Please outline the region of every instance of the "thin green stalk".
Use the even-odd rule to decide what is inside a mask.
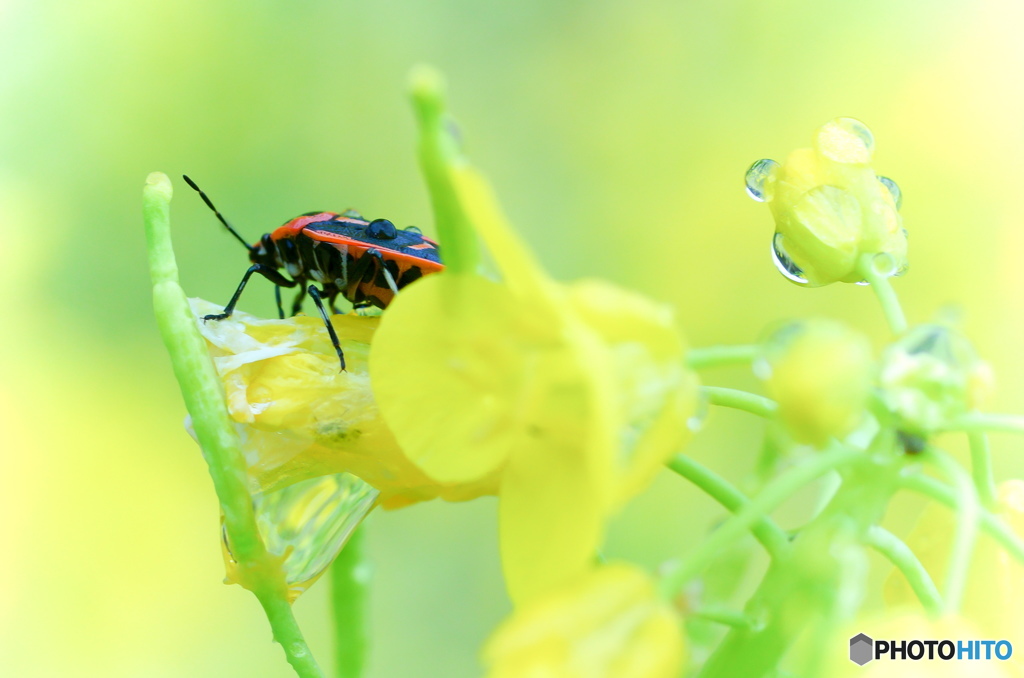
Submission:
[[[980,528],[998,542],[1008,553],[1024,566],[1024,543],[1002,519],[988,511],[982,510],[980,516]],[[957,498],[954,491],[933,478],[918,474],[900,476],[900,487],[914,491],[924,495],[952,509],[957,509]]]
[[[287,660],[297,675],[303,678],[323,678],[323,674],[308,646],[294,616],[291,604],[282,592],[272,587],[269,591],[255,591],[258,599],[263,608],[272,628],[273,639],[283,647]]]
[[[829,471],[843,466],[862,457],[864,453],[859,450],[839,447],[813,457],[803,463],[790,469],[767,484],[764,489],[702,542],[689,556],[664,575],[660,583],[660,591],[667,597],[674,596],[680,589],[713,561],[717,554],[790,497],[796,490],[813,481]]]
[[[858,262],[858,272],[870,285],[878,300],[890,329],[895,335],[899,335],[907,330],[907,322],[895,291],[892,286],[890,277],[879,273],[875,268],[874,263],[875,254],[862,254]]]
[[[689,367],[696,370],[735,365],[750,364],[756,359],[762,349],[759,345],[722,345],[688,349],[686,356],[686,362]]]
[[[367,645],[366,624],[367,593],[370,574],[364,551],[365,523],[355,531],[331,567],[330,573],[332,589],[331,596],[333,610],[336,658],[336,674],[338,678],[358,678],[363,675]]]
[[[173,190],[169,179],[163,173],[151,173],[144,189],[143,209],[153,290],[155,316],[197,438],[203,451],[221,508],[224,526],[238,570],[239,583],[254,592],[267,614],[276,641],[283,646],[288,661],[302,678],[321,678],[322,674],[299,630],[287,600],[287,590],[279,559],[268,553],[257,529],[252,501],[249,493],[245,462],[236,433],[228,415],[220,381],[185,295],[179,283],[170,233],[170,202]]]
[[[712,498],[734,514],[750,503],[750,499],[726,480],[709,469],[684,454],[677,454],[666,466],[697,486]],[[768,516],[763,516],[751,526],[752,533],[763,546],[772,558],[776,559],[788,552],[790,544],[787,534]]]
[[[991,432],[1024,433],[1024,415],[994,414],[975,412],[960,417],[950,422],[943,430],[947,431],[974,432]]]
[[[959,610],[965,588],[981,513],[981,508],[975,488],[970,479],[958,463],[942,451],[929,447],[923,454],[924,459],[934,464],[953,482],[956,500],[955,528],[944,589],[945,611],[952,612]]]
[[[987,434],[982,431],[972,431],[967,434],[969,442],[972,464],[972,474],[977,492],[982,503],[986,508],[991,509],[996,503],[996,489],[992,465],[991,452]]]
[[[458,141],[454,138],[451,121],[445,116],[444,85],[441,75],[432,69],[421,66],[414,70],[411,77],[412,99],[419,126],[419,160],[429,191],[440,242],[443,248],[446,269],[453,274],[475,273],[480,257],[479,246],[464,207],[458,195],[452,176],[453,167],[465,163],[458,148]]]
[[[752,626],[754,622],[751,618],[740,611],[721,607],[716,607],[708,606],[687,613],[686,616],[690,618],[702,619],[734,628],[748,628]]]
[[[777,404],[771,399],[741,390],[721,387],[703,386],[700,391],[706,395],[711,404],[745,411],[764,418],[772,418],[777,410]]]
[[[943,608],[942,598],[931,577],[913,552],[904,542],[887,530],[875,524],[869,528],[865,536],[865,542],[889,560],[903,575],[929,615],[937,616]]]
[[[759,622],[753,628],[732,628],[708,658],[700,672],[701,678],[724,678],[770,675],[797,637],[819,637],[838,621],[848,619],[855,611],[866,573],[862,544],[864,533],[879,520],[896,485],[896,473],[901,459],[885,450],[889,436],[879,435],[867,450],[835,448],[805,464],[806,480],[834,470],[843,472],[845,480],[825,510],[803,527],[793,543],[791,555],[782,561],[773,560],[760,584],[745,606],[745,611]],[[797,470],[788,471],[774,482]]]

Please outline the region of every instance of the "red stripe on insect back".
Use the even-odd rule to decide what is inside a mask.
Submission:
[[[316,241],[338,244],[343,244],[358,249],[366,250],[374,247],[372,244],[331,231],[309,228],[304,232],[307,236]]]
[[[293,219],[277,229],[273,232],[272,237],[275,240],[286,237],[293,237],[303,230],[308,225],[314,223],[334,220],[339,215],[329,212],[316,213],[318,214],[302,216]]]

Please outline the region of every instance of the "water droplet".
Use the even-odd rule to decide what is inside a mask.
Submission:
[[[768,181],[771,175],[780,164],[771,159],[760,159],[751,165],[745,175],[745,181],[746,191],[749,196],[756,201],[761,202],[771,201],[772,197],[772,193]]]
[[[708,396],[701,391],[698,396],[694,414],[688,418],[686,423],[687,427],[691,432],[696,433],[702,429],[710,411],[710,404]]]
[[[419,227],[410,225],[402,229],[406,232],[417,235],[422,235],[422,231]]]
[[[896,259],[890,254],[886,252],[879,252],[872,257],[871,264],[876,274],[883,277],[889,277],[894,276],[898,269]]]
[[[777,269],[787,278],[796,283],[805,284],[809,281],[803,276],[803,272],[790,258],[783,246],[783,234],[776,232],[772,241],[772,259]]]
[[[901,207],[902,203],[902,192],[896,182],[889,178],[884,176],[879,176],[878,180],[884,185],[891,195],[898,211]]]
[[[825,124],[819,131],[817,139],[817,148],[826,157],[836,162],[847,164],[865,164],[869,162],[874,149],[874,138],[868,127],[858,120],[851,118],[837,118]]]
[[[763,356],[756,359],[752,364],[752,371],[755,377],[761,380],[766,381],[771,378],[773,371],[771,365],[767,359]]]

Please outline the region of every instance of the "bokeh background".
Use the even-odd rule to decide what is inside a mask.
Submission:
[[[877,135],[876,168],[901,184],[911,244],[911,271],[896,284],[911,320],[927,320],[946,303],[963,308],[965,327],[995,369],[1000,387],[992,408],[1024,412],[1023,248],[1024,5],[1006,0],[623,2],[353,2],[6,0],[0,2],[0,276],[4,296],[0,353],[0,670],[3,676],[287,676],[287,667],[252,596],[222,584],[215,497],[199,453],[182,428],[184,411],[152,318],[139,202],[146,173],[161,169],[176,179],[173,225],[183,284],[191,294],[225,302],[246,266],[245,254],[177,176],[189,172],[242,231],[253,239],[302,211],[350,207],[432,231],[429,206],[414,158],[414,129],[405,92],[408,70],[418,62],[433,63],[448,75],[452,104],[475,162],[490,175],[511,218],[556,278],[601,276],[674,305],[691,343],[750,342],[773,320],[811,314],[844,318],[881,342],[886,332],[869,290],[847,285],[801,290],[774,271],[767,253],[772,229],[768,210],[744,197],[741,178],[750,162],[807,144],[818,125],[839,114],[863,119]],[[496,554],[494,501],[457,505],[435,503],[372,517],[368,545],[377,570],[372,597],[372,677],[478,675],[478,646],[507,611]],[[692,487],[666,474],[611,529],[606,553],[653,565],[686,549],[722,515]],[[749,469],[761,434],[760,423],[733,412],[713,412],[691,453],[736,480]],[[297,613],[321,662],[330,664],[325,582],[297,602]],[[1019,440],[995,438],[997,472],[1003,477],[1024,473]],[[241,308],[266,315],[273,311],[270,285],[256,281]],[[729,370],[708,375],[712,383],[756,388],[751,377]],[[889,518],[901,530],[919,507],[900,499]]]

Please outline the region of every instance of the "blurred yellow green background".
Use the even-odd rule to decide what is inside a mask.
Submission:
[[[429,204],[414,159],[414,129],[404,89],[410,66],[426,61],[444,70],[469,154],[490,176],[512,220],[556,278],[600,276],[674,305],[691,343],[750,342],[773,320],[811,314],[843,318],[884,339],[883,319],[868,289],[846,285],[806,291],[787,282],[771,266],[769,210],[744,197],[741,178],[750,162],[808,144],[818,125],[839,114],[863,119],[877,136],[876,168],[902,186],[912,270],[895,284],[912,321],[928,320],[945,303],[964,309],[965,327],[996,370],[999,390],[992,408],[1024,412],[1024,203],[1024,87],[1024,6],[1008,0],[624,2],[329,2],[85,0],[77,3],[6,0],[0,4],[0,274],[4,294],[0,374],[0,676],[286,676],[290,673],[253,596],[222,583],[215,497],[198,450],[181,427],[184,411],[152,318],[140,210],[140,190],[149,171],[164,170],[176,180],[173,226],[183,285],[190,294],[226,302],[246,266],[246,256],[178,177],[188,172],[250,239],[307,210],[354,208],[431,231]],[[373,563],[371,677],[478,676],[477,647],[507,611],[496,552],[494,500],[458,505],[430,504],[372,517],[368,544]],[[651,565],[686,550],[720,515],[710,501],[676,477],[663,477],[614,524],[605,553]],[[739,413],[715,411],[691,449],[699,459],[737,480],[749,468],[760,438],[760,424]],[[297,602],[297,613],[321,662],[330,664],[325,582]],[[1018,440],[995,438],[998,476],[1024,473]],[[257,281],[242,299],[243,310],[272,314],[271,286]],[[754,387],[753,378],[727,371],[708,375],[715,384]],[[900,500],[890,520],[901,526],[919,506]]]

